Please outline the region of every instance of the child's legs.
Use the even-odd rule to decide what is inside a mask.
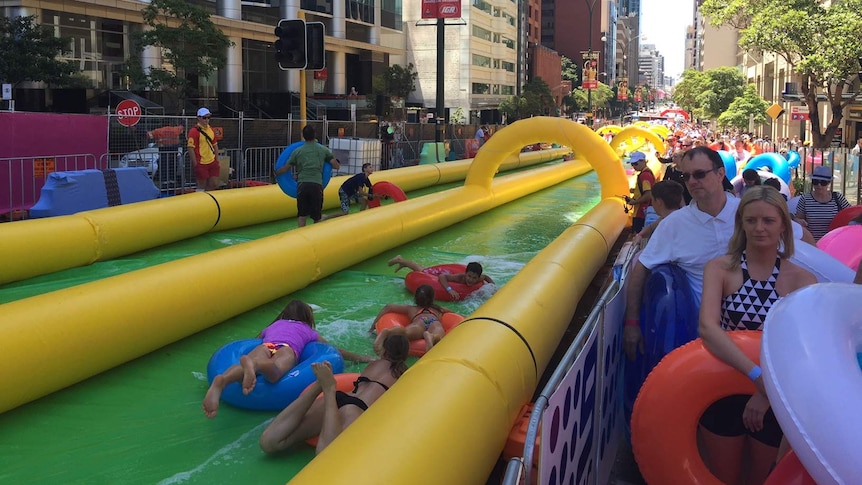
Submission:
[[[424,324],[420,323],[412,323],[405,328],[404,333],[410,341],[422,339],[424,334],[425,330]]]
[[[427,331],[431,334],[434,339],[435,343],[440,341],[445,335],[445,331],[440,321],[436,321],[430,325]]]

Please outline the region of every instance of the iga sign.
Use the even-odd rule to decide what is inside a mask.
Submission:
[[[461,4],[460,0],[422,0],[422,13],[421,17],[424,19],[457,18],[461,18]]]
[[[140,120],[142,112],[140,105],[133,100],[123,100],[117,105],[116,110],[117,119],[120,124],[124,126],[129,127],[136,125]]]

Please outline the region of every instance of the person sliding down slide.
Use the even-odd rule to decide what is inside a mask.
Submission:
[[[458,300],[461,295],[451,287],[451,283],[459,283],[469,287],[481,283],[495,284],[493,279],[483,273],[483,269],[480,263],[476,262],[471,262],[467,264],[465,272],[461,273],[454,273],[436,272],[434,267],[426,268],[413,261],[404,259],[400,254],[388,261],[389,266],[398,266],[395,270],[396,273],[405,267],[413,271],[426,273],[437,277],[439,283],[445,290],[453,300]]]

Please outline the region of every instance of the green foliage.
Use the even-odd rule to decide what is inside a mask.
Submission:
[[[703,0],[702,11],[716,25],[732,25],[740,28],[740,47],[748,51],[773,53],[785,60],[796,74],[804,101],[808,105],[815,147],[826,147],[837,129],[841,126],[844,108],[855,100],[851,96],[844,100],[842,95],[850,89],[859,70],[857,59],[862,53],[862,0],[823,2],[819,0]],[[819,118],[817,95],[824,95],[830,105],[831,118],[827,124]]]
[[[0,81],[10,83],[14,86],[25,81],[41,81],[52,85],[61,86],[68,82],[78,70],[74,62],[57,59],[57,57],[68,53],[69,38],[56,38],[50,29],[36,24],[36,16],[20,16],[16,17],[0,17]]]
[[[754,85],[750,84],[745,86],[743,95],[735,99],[730,105],[718,118],[718,125],[721,127],[735,127],[747,132],[749,126],[750,116],[753,116],[753,121],[757,125],[767,122],[767,117],[765,110],[769,107],[769,103],[762,99],[758,94]]]
[[[683,79],[676,87],[672,98],[675,103],[690,113],[696,118],[703,118],[716,119],[727,110],[730,105],[737,97],[742,96],[746,78],[734,67],[720,67],[703,72],[692,70],[686,70],[683,74]]]
[[[561,56],[561,71],[562,79],[571,81],[573,86],[579,83],[579,66],[570,59],[564,56]]]
[[[411,63],[404,67],[397,65],[390,66],[385,69],[381,79],[384,92],[389,93],[390,96],[396,96],[406,99],[416,88],[415,84],[418,74],[415,69],[414,65]]]
[[[466,116],[462,107],[456,107],[450,114],[450,124],[459,125],[466,125]]]
[[[226,49],[234,45],[232,41],[213,23],[208,12],[201,7],[183,0],[152,0],[141,12],[145,26],[144,30],[133,34],[133,53],[127,61],[127,73],[137,86],[174,91],[182,101],[193,95],[197,87],[191,84],[190,77],[207,78],[218,69],[224,68],[226,64]],[[152,67],[146,72],[141,65],[141,52],[148,46],[156,47],[162,52],[163,67]]]
[[[539,78],[535,78],[524,85],[521,96],[514,96],[503,100],[500,104],[499,109],[506,117],[509,122],[527,118],[534,116],[548,115],[556,111],[555,100],[547,83]]]
[[[615,94],[613,89],[604,83],[598,82],[598,87],[592,91],[592,107],[597,110],[609,108],[609,102],[615,98]],[[572,93],[566,101],[567,106],[582,111],[589,111],[589,96],[588,91],[578,86]]]

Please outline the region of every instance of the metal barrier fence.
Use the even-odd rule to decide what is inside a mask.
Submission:
[[[21,218],[27,215],[23,212],[30,209],[37,201],[48,174],[58,171],[70,171],[92,169],[104,169],[108,167],[101,162],[97,162],[95,157],[91,154],[70,154],[66,155],[52,155],[24,157],[0,158],[0,214],[12,214],[11,218]]]
[[[799,151],[801,162],[795,171],[794,175],[804,181],[805,192],[810,190],[810,180],[808,176],[813,172],[814,168],[821,165],[832,168],[833,177],[831,190],[843,194],[851,204],[857,205],[862,204],[862,192],[860,192],[860,184],[862,184],[862,175],[859,170],[860,154],[853,154],[851,149],[845,148],[830,148],[822,149],[805,147]]]

